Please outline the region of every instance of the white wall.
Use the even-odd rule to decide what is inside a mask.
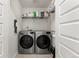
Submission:
[[[30,19],[26,18],[28,19],[23,19],[23,30],[27,30],[27,27],[29,27],[29,29],[36,30],[51,30],[51,21],[50,17],[47,19],[36,19],[38,18],[34,19],[28,18]],[[38,10],[38,11],[41,10],[48,10],[45,8],[29,8],[25,9],[24,7],[23,12],[24,13],[29,10],[29,11]]]
[[[18,22],[17,23],[18,29],[18,33],[22,28],[22,18],[21,20],[22,12],[22,8],[19,0],[11,0],[11,9],[15,16]]]
[[[51,21],[51,30],[54,31],[55,31],[55,13],[50,13]]]
[[[10,9],[9,12],[9,17],[10,15],[9,20],[8,27],[9,25],[8,38],[8,57],[13,57],[17,51],[16,45],[17,45],[16,41],[17,43],[17,34],[14,33],[14,22],[15,16],[14,16],[12,11]]]
[[[8,16],[9,18],[9,22],[8,20],[9,24],[8,22],[9,29],[8,34],[8,57],[15,57],[17,53],[18,44],[17,46],[18,42],[17,44],[18,40],[18,33],[16,35],[14,32],[14,19],[17,19],[18,23],[17,21],[18,32],[20,31],[22,27],[21,26],[21,19],[22,21],[21,16],[21,10],[22,10],[19,0],[11,0],[10,3],[10,7],[8,15],[10,16]]]
[[[54,31],[52,34],[52,38],[53,36],[52,41],[52,45],[55,47],[55,13],[50,13],[51,21],[51,30]]]

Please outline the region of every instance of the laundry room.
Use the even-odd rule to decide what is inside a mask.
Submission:
[[[38,57],[43,58],[41,57],[45,58],[43,57],[48,58],[53,58],[55,54],[52,53],[56,52],[52,49],[56,49],[52,46],[54,45],[53,40],[54,38],[52,37],[54,32],[55,32],[55,11],[54,0],[52,1],[53,0],[48,1],[50,0],[42,0],[44,1],[38,0],[30,0],[28,1],[24,0],[20,0],[20,2],[23,8],[22,11],[22,29],[19,33],[19,41],[18,45],[19,43],[18,53],[19,53],[16,57],[24,56],[25,57],[30,57],[27,55],[31,55],[29,56],[40,58]],[[51,4],[53,5],[52,10],[51,8]],[[32,42],[31,38],[33,39],[33,43],[30,42]],[[31,37],[29,37],[30,34]],[[28,36],[24,36],[27,35],[28,35]],[[32,4],[29,4],[30,3]]]
[[[0,58],[79,58],[79,0],[0,0]]]
[[[53,35],[55,34],[55,4],[54,6],[55,2],[54,0],[5,0],[7,1],[3,0],[0,0],[0,27],[1,28],[0,31],[0,57],[1,57],[5,58],[3,57],[16,58],[55,58],[55,47],[54,40],[55,40]],[[54,7],[51,7],[52,6]]]

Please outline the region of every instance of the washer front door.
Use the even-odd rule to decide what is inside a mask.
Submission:
[[[46,35],[42,35],[38,37],[36,42],[38,47],[41,49],[45,49],[49,47],[50,45],[50,38]]]
[[[21,37],[20,42],[20,46],[25,49],[28,49],[32,47],[33,45],[33,38],[29,35],[25,35]]]

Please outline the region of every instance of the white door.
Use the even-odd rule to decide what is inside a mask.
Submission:
[[[8,34],[7,35],[8,30],[8,16],[7,18],[8,14],[8,10],[7,12],[8,8],[9,7],[7,7],[9,2],[7,1],[9,0],[0,0],[0,58],[3,57],[8,57],[8,50],[7,52],[8,48],[7,50],[8,44],[7,42],[8,38],[7,40]]]
[[[56,57],[69,58],[73,57],[71,58],[79,57],[79,0],[57,0],[55,1],[56,3],[55,2],[56,8],[56,16],[55,14],[56,18],[55,16],[56,20],[56,25],[55,23],[56,27]]]
[[[3,55],[3,37],[4,39],[3,35],[4,37],[3,32],[3,24],[4,26],[3,19],[4,21],[3,16],[3,11],[4,7],[3,4],[3,0],[0,0],[0,57],[4,56]]]

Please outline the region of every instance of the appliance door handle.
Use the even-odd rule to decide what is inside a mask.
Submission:
[[[14,20],[14,32],[17,33],[17,28],[16,23],[17,25],[17,20]]]

